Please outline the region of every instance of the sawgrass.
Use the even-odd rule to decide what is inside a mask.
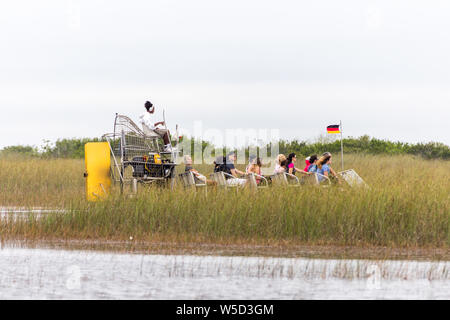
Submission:
[[[240,243],[265,244],[285,242],[295,244],[406,247],[447,248],[450,243],[450,161],[426,160],[409,156],[350,156],[346,157],[347,166],[356,170],[370,186],[370,191],[336,186],[329,188],[307,186],[299,188],[271,188],[254,192],[250,190],[231,191],[209,188],[207,193],[187,191],[179,187],[173,191],[157,188],[141,188],[136,196],[119,195],[117,185],[108,199],[93,203],[86,202],[84,198],[83,160],[0,159],[0,179],[1,185],[0,206],[33,206],[67,208],[67,213],[52,213],[39,218],[31,216],[27,219],[3,219],[0,225],[1,239],[42,239],[119,240],[152,241],[156,240],[179,242]],[[206,174],[212,172],[212,165],[200,165],[196,168]]]
[[[18,155],[0,156],[0,206],[39,207],[56,207],[61,208],[67,206],[71,201],[82,198],[85,189],[83,173],[84,173],[84,161],[79,159],[43,159],[31,157],[26,157]]]

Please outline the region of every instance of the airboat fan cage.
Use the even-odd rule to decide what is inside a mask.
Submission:
[[[116,114],[114,125],[114,132],[103,135],[103,139],[109,143],[112,160],[111,163],[111,176],[115,182],[120,182],[122,189],[124,184],[132,184],[135,182],[147,183],[158,182],[166,182],[174,177],[176,154],[172,152],[164,152],[164,145],[161,137],[153,131],[143,131],[127,116]]]

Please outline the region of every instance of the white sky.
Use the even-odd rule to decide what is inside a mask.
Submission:
[[[137,121],[146,99],[156,104],[158,117],[164,106],[170,129],[177,123],[190,132],[195,121],[201,120],[205,129],[259,128],[280,129],[281,137],[309,140],[325,133],[325,126],[343,121],[345,136],[359,136],[365,134],[380,138],[412,142],[438,141],[450,144],[448,124],[450,117],[450,1],[333,1],[197,0],[109,1],[103,0],[79,1],[19,1],[3,1],[0,5],[0,105],[2,117],[0,147],[15,144],[41,145],[43,139],[55,140],[66,137],[95,137],[111,131],[115,112],[128,115]]]

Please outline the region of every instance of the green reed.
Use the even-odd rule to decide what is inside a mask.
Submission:
[[[128,194],[120,195],[117,186],[113,188],[113,193],[107,200],[91,203],[84,200],[83,162],[78,160],[0,160],[1,205],[60,207],[67,209],[67,213],[52,213],[39,218],[1,220],[0,229],[2,239],[18,238],[33,239],[84,239],[125,240],[132,236],[134,240],[149,241],[177,241],[235,243],[267,243],[285,241],[298,244],[367,245],[399,247],[447,247],[450,243],[449,229],[450,223],[450,163],[445,161],[425,161],[406,156],[389,157],[375,156],[348,156],[347,163],[359,173],[370,186],[370,190],[350,188],[344,185],[327,188],[308,186],[297,188],[273,188],[255,191],[245,189],[237,191],[208,188],[207,193],[200,191],[189,191],[179,187],[172,191],[159,188],[140,188],[138,194],[132,197]],[[206,174],[212,171],[211,165],[202,165],[197,168]]]

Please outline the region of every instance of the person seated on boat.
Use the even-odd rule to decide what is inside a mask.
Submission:
[[[276,159],[275,164],[274,174],[280,173],[282,172],[286,172],[286,161],[287,159],[285,155],[283,154],[279,154]],[[282,165],[283,164],[285,165]]]
[[[305,157],[305,166],[304,171],[307,172],[307,169],[311,163],[310,161],[310,157],[309,155],[306,159]]]
[[[234,178],[226,175],[226,181],[228,185],[234,185],[243,186],[247,183],[247,179],[240,178],[240,175],[245,175],[246,173],[239,170],[235,167],[234,163],[236,160],[236,156],[235,152],[231,152],[223,159],[226,161],[221,161],[222,157],[218,158],[215,163],[215,172],[222,171],[234,177]],[[220,162],[225,162],[221,164]]]
[[[319,182],[321,182],[325,179],[323,176],[330,178],[333,177],[340,183],[340,181],[337,175],[331,167],[332,161],[332,157],[331,153],[327,152],[325,152],[322,156],[317,162],[317,170],[316,172],[320,174],[318,177]]]
[[[285,172],[289,171],[287,169],[287,159],[283,159],[280,164],[279,171],[280,172]]]
[[[330,172],[333,178],[334,176],[337,179],[339,179],[339,177],[333,168],[330,165]],[[324,152],[322,156],[330,155],[331,157],[331,153],[329,152]]]
[[[255,176],[256,182],[259,185],[261,181],[261,178],[259,176],[261,176],[261,169],[262,163],[260,158],[254,155],[253,155],[249,157],[249,164],[246,169],[246,173],[249,174],[253,173],[259,175],[256,177]]]
[[[306,168],[305,169],[306,172],[316,172],[317,170],[317,164],[318,158],[316,154],[312,155],[309,158],[310,165]]]
[[[146,110],[140,117],[144,133],[145,133],[151,130],[157,134],[163,139],[164,143],[164,151],[171,151],[170,133],[169,130],[157,127],[160,125],[165,125],[164,121],[154,123],[152,120],[152,116],[155,112],[155,108],[150,101],[146,101],[144,105]]]
[[[193,168],[192,163],[193,163],[192,159],[190,155],[185,155],[184,158],[185,168],[185,172],[192,172],[194,177],[195,181],[201,183],[206,183],[206,177],[198,172],[197,170]]]
[[[215,185],[215,182],[208,179],[198,171],[195,169],[194,169],[192,165],[193,163],[192,159],[190,155],[185,155],[184,158],[185,168],[185,172],[192,172],[194,177],[195,183],[205,183],[209,185]]]
[[[297,159],[295,153],[291,153],[287,158],[287,173],[294,175],[298,172],[302,174],[307,175],[308,173],[298,169],[295,167],[295,163]]]

